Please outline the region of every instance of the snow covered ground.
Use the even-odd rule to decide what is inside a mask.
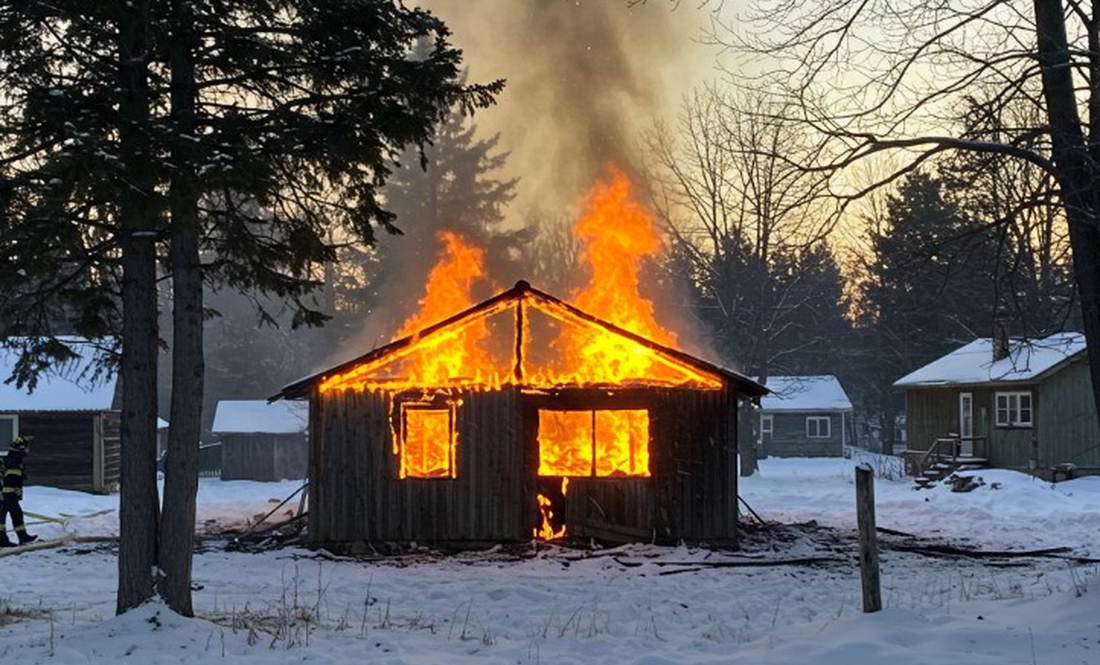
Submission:
[[[155,603],[115,617],[116,557],[111,543],[83,543],[0,558],[0,662],[35,663],[362,663],[422,665],[431,663],[668,665],[717,663],[822,664],[1100,664],[1100,581],[1097,566],[1078,559],[1100,557],[1100,478],[1084,478],[1054,485],[997,469],[980,473],[985,484],[965,495],[941,487],[915,492],[909,479],[876,478],[878,525],[903,534],[883,534],[880,540],[884,612],[862,614],[856,563],[853,460],[765,459],[757,475],[741,481],[743,499],[773,527],[748,530],[742,552],[642,545],[585,551],[542,545],[520,551],[510,547],[443,557],[424,551],[384,560],[355,561],[291,547],[251,554],[225,551],[222,540],[208,539],[194,562],[196,619],[181,618]],[[259,483],[202,479],[199,497],[199,528],[206,534],[246,524],[297,490],[301,482]],[[74,516],[68,525],[38,524],[30,528],[46,539],[63,535],[106,536],[117,534],[117,496],[95,496],[31,486],[23,507],[37,513]],[[1070,549],[1053,555],[1016,558],[974,558],[915,552],[913,547],[937,544],[988,550]],[[815,557],[817,564],[727,567],[714,564]]]

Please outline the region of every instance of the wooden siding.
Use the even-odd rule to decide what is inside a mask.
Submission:
[[[1093,405],[1087,365],[1083,360],[1054,373],[1037,384],[1009,384],[974,387],[958,387],[911,389],[906,391],[908,446],[911,450],[926,450],[936,440],[959,432],[959,394],[966,392],[972,393],[974,402],[974,436],[986,439],[975,443],[974,454],[988,459],[993,466],[1018,470],[1042,469],[1064,462],[1071,462],[1081,466],[1100,466],[1100,430]],[[1032,397],[1033,427],[998,427],[995,423],[995,394],[1005,392],[1029,391]]]
[[[737,533],[737,488],[734,397],[726,391],[644,389],[615,391],[567,390],[524,395],[512,388],[495,392],[454,394],[462,402],[458,409],[457,477],[453,479],[399,479],[390,421],[394,397],[380,392],[314,395],[311,401],[310,492],[310,539],[323,544],[381,541],[497,542],[527,540],[541,521],[535,497],[543,488],[560,486],[560,478],[537,477],[538,408],[648,408],[650,415],[651,478],[570,478],[568,498],[559,505],[574,534],[608,527],[658,540],[690,539],[733,544]]]
[[[841,413],[829,412],[800,412],[796,413],[774,412],[762,412],[761,415],[772,415],[773,433],[769,435],[762,435],[761,450],[762,456],[789,457],[806,457],[843,456],[843,427],[850,423],[850,417],[842,418]],[[828,417],[830,421],[830,436],[822,438],[808,438],[806,421],[807,417]]]
[[[220,473],[222,480],[245,479],[263,481],[305,478],[307,473],[308,445],[304,434],[242,433],[224,433],[219,435],[221,456]]]
[[[108,492],[118,487],[118,414],[113,412],[52,412],[48,413],[20,414],[20,434],[35,436],[27,461],[28,485],[39,485],[90,492]]]
[[[102,435],[101,444],[101,473],[103,485],[95,489],[96,492],[111,492],[118,491],[119,487],[121,470],[121,413],[117,411],[103,412],[100,423]]]
[[[1079,466],[1100,467],[1100,429],[1098,425],[1087,361],[1083,358],[1076,360],[1064,369],[1055,373],[1040,384],[1043,398],[1035,408],[1041,427],[1038,434],[1038,467],[1044,468],[1061,463],[1072,463]]]
[[[916,389],[906,390],[906,445],[908,450],[928,451],[936,439],[947,437],[951,433],[959,433],[959,392],[970,392],[975,393],[974,407],[975,411],[975,435],[978,435],[980,412],[980,406],[987,404],[980,396],[978,390],[950,388],[952,389]]]
[[[346,391],[314,399],[311,411],[310,539],[316,542],[397,541],[507,541],[531,537],[524,520],[523,485],[524,448],[520,444],[521,428],[518,392],[508,390],[490,393],[454,393],[450,398],[462,401],[457,410],[458,441],[456,451],[456,479],[398,479],[398,460],[394,453],[390,419],[394,398],[386,393]]]

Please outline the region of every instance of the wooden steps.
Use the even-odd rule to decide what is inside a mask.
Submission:
[[[930,488],[946,478],[954,474],[988,468],[988,459],[964,455],[954,457],[942,456],[932,460],[930,465],[919,475],[914,478],[918,489]]]

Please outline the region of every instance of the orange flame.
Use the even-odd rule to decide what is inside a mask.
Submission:
[[[676,334],[662,328],[656,321],[653,303],[641,295],[639,273],[641,260],[656,254],[663,247],[651,214],[632,198],[629,179],[621,171],[613,170],[611,182],[598,184],[586,197],[587,212],[575,225],[574,234],[586,244],[581,259],[592,269],[590,283],[571,298],[578,308],[663,345],[677,348]]]
[[[551,508],[551,500],[541,493],[537,495],[537,500],[542,520],[541,526],[532,529],[533,537],[539,539],[548,541],[564,538],[567,530],[567,525],[562,525],[559,529],[555,529],[552,524],[554,514]],[[564,478],[562,482],[567,482]]]
[[[472,306],[471,287],[476,281],[485,277],[482,250],[467,243],[455,233],[443,230],[438,236],[445,246],[443,256],[429,274],[425,296],[419,301],[420,309],[405,321],[393,338],[398,339],[414,334],[427,327]],[[424,345],[406,361],[410,369],[408,379],[419,385],[443,385],[451,382],[457,377],[469,376],[472,369],[479,373],[493,370],[493,361],[482,345],[489,332],[484,320],[477,320],[459,335],[444,335]]]
[[[347,389],[360,390],[375,388],[399,389],[413,387],[482,384],[490,387],[499,385],[509,369],[504,366],[499,367],[483,346],[489,333],[485,318],[478,318],[438,331],[434,335],[419,337],[422,330],[474,305],[471,291],[474,284],[485,277],[482,250],[469,244],[454,232],[442,231],[436,235],[445,244],[441,257],[429,274],[425,296],[419,300],[420,309],[406,320],[394,336],[395,340],[412,335],[413,342],[403,350],[379,362],[361,364],[343,373],[328,376],[318,385],[321,392]]]
[[[402,447],[400,458],[399,477],[452,478],[456,477],[454,464],[455,450],[455,439],[451,425],[451,412],[449,408],[434,408],[427,406],[403,409],[404,422],[401,439]]]
[[[596,185],[586,198],[586,211],[574,228],[574,234],[586,243],[582,258],[593,274],[588,286],[573,296],[578,308],[649,339],[676,348],[676,335],[657,325],[652,302],[640,295],[639,261],[656,253],[662,247],[651,215],[631,197],[629,180],[621,171],[614,171],[610,183]],[[539,414],[539,474],[546,476],[649,476],[649,424],[647,410],[615,410],[556,412],[543,410]],[[569,374],[574,382],[618,384],[635,377],[661,378],[680,371],[657,362],[645,347],[632,340],[591,329],[581,329],[558,340],[568,367],[557,374]]]
[[[487,390],[508,383],[529,389],[561,386],[690,385],[708,389],[720,389],[723,379],[635,340],[619,335],[547,298],[531,292],[479,308],[442,326],[441,322],[475,306],[470,287],[485,276],[482,251],[449,231],[438,234],[445,247],[439,263],[431,270],[419,312],[407,320],[396,333],[398,347],[320,382],[320,391],[460,387]],[[641,261],[656,254],[662,246],[652,215],[633,198],[628,176],[615,169],[607,182],[598,183],[586,197],[584,210],[573,231],[586,245],[582,257],[591,275],[590,283],[570,298],[579,310],[662,346],[677,349],[677,336],[657,324],[653,303],[640,294]],[[542,410],[538,414],[539,476],[563,477],[562,497],[570,477],[650,477],[649,414],[647,410]],[[455,409],[407,409],[400,433],[395,432],[394,453],[401,455],[400,477],[454,477]],[[486,348],[490,336],[501,329],[489,327],[489,318],[514,310],[512,348],[505,348],[510,358],[495,358]],[[536,346],[542,351],[552,350],[552,358],[532,358],[531,309],[550,317],[552,338]],[[533,530],[537,538],[552,539],[564,536],[566,527],[554,529],[549,497],[538,495],[542,526]]]

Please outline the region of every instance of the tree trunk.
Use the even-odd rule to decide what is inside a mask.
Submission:
[[[184,616],[193,616],[191,585],[204,373],[202,314],[203,290],[199,248],[198,197],[194,152],[195,118],[195,89],[193,51],[193,18],[188,0],[176,0],[172,3],[171,70],[171,117],[174,130],[172,160],[175,170],[170,181],[170,262],[172,267],[173,311],[172,384],[169,439],[165,467],[164,508],[158,545],[158,558],[163,577],[158,584],[158,591],[171,609]]]
[[[117,612],[122,613],[153,597],[159,505],[156,478],[157,355],[156,246],[157,221],[147,126],[149,114],[146,32],[148,25],[148,0],[133,0],[121,13],[119,28],[119,141],[125,181],[119,203],[123,317],[121,380],[122,384],[120,491],[120,539],[118,565]]]
[[[1053,156],[1067,216],[1075,276],[1089,358],[1090,375],[1096,412],[1100,416],[1100,265],[1100,230],[1097,225],[1096,194],[1096,162],[1082,129],[1072,74],[1062,0],[1035,0],[1034,4],[1043,91],[1052,138]],[[1094,97],[1100,93],[1100,88],[1094,80],[1090,94]]]

